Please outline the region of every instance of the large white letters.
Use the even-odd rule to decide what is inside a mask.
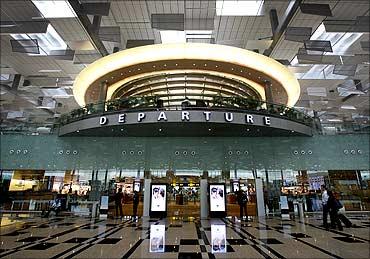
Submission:
[[[233,113],[227,112],[225,114],[225,120],[228,122],[232,122],[233,120]]]
[[[270,117],[264,117],[264,124],[269,126],[271,122],[270,119]]]
[[[254,122],[253,120],[253,116],[249,114],[247,114],[246,117],[246,123],[250,123],[253,124]]]
[[[205,116],[206,121],[209,121],[210,120],[210,116],[211,112],[207,111],[206,111],[204,112],[203,112]]]
[[[167,121],[167,118],[165,112],[160,112],[160,113],[157,120],[159,120],[157,121],[163,120]]]
[[[125,121],[125,114],[120,114],[118,117],[118,123],[124,123]]]
[[[107,124],[108,120],[107,117],[103,116],[101,117],[100,118],[100,125],[104,125]]]
[[[145,117],[145,113],[138,113],[137,119],[139,123],[140,121],[141,123],[142,119],[146,118]]]
[[[189,116],[189,112],[187,111],[182,111],[181,115],[181,119],[182,121],[186,120],[189,121],[190,120]]]

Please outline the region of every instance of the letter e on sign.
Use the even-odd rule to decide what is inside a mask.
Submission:
[[[266,125],[270,125],[271,124],[270,117],[264,117],[264,124]]]
[[[124,123],[125,121],[125,114],[120,114],[118,117],[118,123]]]

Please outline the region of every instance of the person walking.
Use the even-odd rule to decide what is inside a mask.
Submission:
[[[244,191],[240,190],[238,192],[237,200],[238,198],[238,203],[240,207],[240,220],[243,220],[243,212],[245,212],[246,220],[247,222],[248,220],[248,216],[247,207],[248,197],[246,193]]]
[[[118,217],[118,208],[120,212],[120,216],[121,218],[123,217],[122,204],[123,197],[122,188],[119,188],[117,193],[116,193],[114,197],[115,203],[116,217]]]
[[[327,191],[327,189],[325,185],[323,185],[321,186],[322,194],[322,200],[323,218],[323,224],[324,226],[328,231],[329,227],[327,221],[329,209],[328,210],[328,205],[327,205],[329,197]]]
[[[331,223],[331,228],[335,229],[337,225],[340,231],[343,231],[343,226],[342,228],[341,222],[339,218],[338,213],[339,209],[343,207],[342,206],[338,200],[335,197],[332,191],[327,191],[328,196],[328,200],[327,205],[329,211]]]
[[[139,195],[137,191],[134,191],[133,200],[133,217],[136,218],[137,216],[137,211],[139,203]]]

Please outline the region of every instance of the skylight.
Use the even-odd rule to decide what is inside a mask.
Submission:
[[[166,30],[164,31],[160,31],[161,38],[161,42],[164,43],[185,43],[186,41],[185,31]]]
[[[33,4],[35,5],[45,18],[64,18],[77,17],[77,16],[73,9],[68,2],[69,1],[59,0],[32,0]]]
[[[22,40],[37,39],[40,50],[40,54],[27,54],[30,55],[42,55],[40,56],[50,55],[51,51],[56,50],[63,50],[67,49],[67,45],[66,44],[60,36],[55,30],[51,24],[49,24],[46,33],[41,33],[19,34],[10,34],[12,38],[16,39],[17,40]]]
[[[241,0],[237,1],[225,0],[217,0],[216,3],[216,12],[217,16],[258,16],[263,15],[263,6],[264,0],[247,0],[249,1]]]
[[[363,33],[359,33],[339,32],[341,33],[333,32],[326,32],[325,26],[322,22],[320,25],[313,34],[310,39],[313,40],[325,40],[330,41],[332,46],[333,52],[331,53],[328,52],[324,54],[331,55],[338,55],[345,54],[346,50],[354,43],[363,35]]]

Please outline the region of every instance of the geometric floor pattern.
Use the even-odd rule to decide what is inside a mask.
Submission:
[[[118,219],[96,219],[92,220],[79,217],[57,217],[46,219],[38,217],[30,218],[16,218],[13,224],[0,228],[0,257],[5,258],[175,258],[304,258],[370,258],[370,223],[369,216],[365,214],[355,214],[348,217],[356,226],[352,228],[346,228],[342,231],[333,229],[327,230],[321,227],[322,222],[319,215],[305,218],[303,223],[297,219],[289,221],[283,221],[278,217],[274,217],[256,220],[249,222],[240,222],[237,218],[233,217],[218,219],[170,218],[160,219],[146,218],[132,219],[128,218]]]

